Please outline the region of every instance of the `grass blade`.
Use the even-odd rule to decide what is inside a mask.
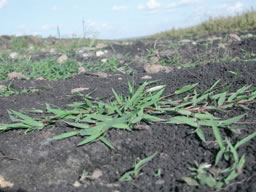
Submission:
[[[68,138],[73,136],[81,134],[80,133],[80,131],[69,131],[71,132],[64,133],[60,135],[53,137],[52,140],[59,140]]]
[[[217,126],[217,123],[212,119],[210,120],[214,135],[221,150],[222,151],[226,150],[225,149],[225,146],[224,146],[222,138],[219,130]]]
[[[187,85],[182,88],[175,91],[175,93],[176,95],[184,93],[192,89],[198,85],[198,83],[194,83],[196,84],[188,85]]]
[[[185,124],[189,125],[193,127],[196,127],[197,129],[198,125],[196,118],[193,118],[181,116],[174,116],[176,117],[172,117],[167,123],[178,124]]]
[[[256,130],[255,132],[249,135],[241,140],[235,144],[234,148],[236,149],[250,140],[254,137],[256,136]]]
[[[90,128],[89,127],[89,125],[88,124],[76,123],[68,122],[66,121],[64,122],[73,127],[84,129]]]

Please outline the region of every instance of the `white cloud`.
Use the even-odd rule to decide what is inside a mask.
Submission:
[[[245,10],[245,6],[240,2],[239,1],[233,4],[221,4],[216,7],[223,10],[224,9],[226,13],[231,14],[236,14]]]
[[[201,2],[199,1],[201,0],[181,0],[179,4],[182,5],[191,5],[197,3]]]
[[[227,9],[229,12],[234,14],[235,13],[242,12],[244,9],[244,5],[240,2],[236,2],[235,5],[231,6],[230,5]]]
[[[146,4],[147,8],[150,9],[155,9],[160,7],[160,3],[158,2],[156,1],[158,0],[148,0],[148,2]]]
[[[51,11],[56,11],[57,10],[57,6],[55,5],[51,7]]]
[[[0,8],[4,7],[4,6],[7,2],[7,0],[0,0]]]
[[[180,1],[176,3],[174,2],[170,3],[167,5],[167,9],[173,10],[173,9],[184,6],[189,6],[200,3],[202,1],[200,0],[180,0]]]
[[[156,9],[162,6],[161,5],[157,0],[149,0],[145,3],[147,4],[139,4],[137,5],[137,9],[141,10],[144,9],[150,9],[148,10]]]
[[[116,12],[120,11],[124,11],[128,9],[128,7],[126,6],[116,6],[116,5],[112,7],[112,11],[118,11]]]

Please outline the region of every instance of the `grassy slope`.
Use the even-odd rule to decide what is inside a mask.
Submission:
[[[181,38],[185,36],[200,35],[204,34],[220,32],[239,31],[246,31],[250,29],[256,28],[256,11],[252,10],[250,10],[238,15],[234,16],[211,18],[204,22],[198,25],[191,27],[179,29],[174,29],[169,31],[158,33],[154,35],[147,37],[150,38],[160,38],[178,36]]]

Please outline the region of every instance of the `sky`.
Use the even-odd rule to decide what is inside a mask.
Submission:
[[[176,28],[180,28],[192,26],[200,23],[212,17],[236,15],[247,10],[255,9],[256,4],[254,0],[72,0],[0,0],[0,35],[38,35],[44,37],[52,36],[71,37],[93,37],[99,39],[122,39],[146,36]]]

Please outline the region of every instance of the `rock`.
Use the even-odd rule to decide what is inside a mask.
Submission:
[[[30,44],[28,48],[28,50],[33,51],[34,50],[34,46]]]
[[[62,64],[67,61],[68,58],[66,54],[62,54],[64,55],[59,56],[57,60],[58,63],[61,64]]]
[[[218,48],[222,48],[225,49],[226,47],[226,45],[222,43],[219,43],[218,46]]]
[[[176,53],[176,51],[171,49],[166,49],[168,50],[163,50],[159,52],[160,57],[173,57]]]
[[[168,73],[172,71],[173,69],[173,68],[165,66],[163,66],[159,64],[153,64],[151,65],[146,65],[144,66],[144,70],[148,73],[152,74],[160,72],[164,72]]]
[[[120,80],[120,81],[124,79],[120,77],[117,79]]]
[[[73,184],[74,187],[80,187],[81,185],[81,183],[79,181],[75,181]]]
[[[144,75],[146,76],[141,77],[141,79],[146,80],[152,79],[152,77],[148,75]]]
[[[79,67],[78,72],[78,74],[85,73],[86,71],[84,67]]]
[[[109,60],[106,58],[105,58],[101,59],[102,64],[103,63],[105,63]]]
[[[97,49],[102,49],[107,47],[107,45],[103,43],[98,43],[96,46]]]
[[[35,80],[46,80],[42,77],[40,77]]]
[[[212,41],[219,40],[223,39],[221,37],[211,36],[213,37],[209,37],[208,36],[207,41]]]
[[[107,78],[108,76],[106,73],[102,72],[95,72],[94,74],[99,77],[103,78]]]
[[[54,48],[52,48],[48,51],[52,54],[56,53],[56,49]]]
[[[125,63],[125,61],[124,60],[120,60],[119,63],[120,65],[121,63],[121,65]]]
[[[99,57],[105,54],[105,52],[100,50],[101,51],[98,51],[96,52],[96,56]]]
[[[103,172],[99,169],[95,169],[92,174],[91,177],[93,179],[99,179],[103,174]]]
[[[9,80],[18,79],[28,79],[25,75],[19,72],[12,72],[8,73],[8,78]]]
[[[247,35],[248,38],[250,38],[254,36],[250,33],[248,34]]]
[[[10,182],[5,180],[3,176],[0,175],[0,188],[8,188],[6,187],[11,188],[12,188],[14,184]]]
[[[236,34],[229,34],[229,36],[230,40],[235,41],[241,41],[241,38]]]
[[[71,92],[72,94],[80,92],[87,90],[89,90],[89,88],[75,88],[71,90]]]
[[[138,124],[134,126],[133,129],[142,131],[143,130],[149,131],[152,132],[152,129],[149,125],[145,124]]]
[[[18,59],[19,58],[19,54],[17,52],[14,52],[10,53],[9,57],[12,59]]]
[[[91,56],[91,54],[87,53],[83,53],[82,56],[83,58],[87,58]]]
[[[159,62],[159,58],[157,57],[151,57],[150,60],[150,62],[154,64]]]

